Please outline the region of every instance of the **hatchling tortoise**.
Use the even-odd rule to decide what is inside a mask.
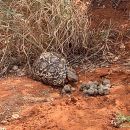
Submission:
[[[76,74],[75,70],[68,66],[66,61],[65,58],[64,58],[60,55],[56,53],[52,52],[44,52],[40,55],[41,56],[37,58],[36,61],[34,61],[32,68],[33,77],[37,80],[39,80],[46,84],[52,85],[55,86],[63,86],[68,82],[75,82],[79,79],[78,78]]]

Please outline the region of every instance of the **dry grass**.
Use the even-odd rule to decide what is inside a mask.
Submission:
[[[90,61],[92,64],[98,61],[110,61],[108,58],[108,53],[115,56],[116,52],[112,50],[114,45],[115,48],[119,44],[113,44],[113,40],[109,38],[112,33],[111,26],[101,28],[98,30],[90,30],[90,21],[88,11],[89,5],[79,2],[77,5],[75,1],[55,0],[45,0],[47,1],[39,0],[10,0],[5,2],[0,1],[0,71],[1,75],[6,72],[8,67],[14,64],[27,66],[30,68],[34,60],[41,52],[46,51],[54,51],[59,53],[63,55],[67,59],[70,64],[82,63],[85,61]],[[116,30],[116,37],[117,39],[119,34]]]

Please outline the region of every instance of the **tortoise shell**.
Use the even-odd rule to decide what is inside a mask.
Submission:
[[[38,59],[37,58],[33,65],[32,69],[33,77],[36,79],[41,81],[46,84],[57,86],[63,86],[67,81],[67,63],[65,59],[60,55],[56,53],[52,52],[46,52],[42,53]]]

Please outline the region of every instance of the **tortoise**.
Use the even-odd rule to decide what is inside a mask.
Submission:
[[[64,57],[63,58],[60,54],[53,52],[43,52],[34,62],[32,67],[32,71],[33,77],[37,80],[39,80],[46,84],[56,86],[63,86],[69,82],[74,82],[78,81],[78,77],[75,70],[71,67],[68,64],[67,66],[67,62]]]

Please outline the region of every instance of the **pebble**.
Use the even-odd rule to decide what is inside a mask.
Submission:
[[[71,86],[71,91],[76,91],[76,88],[72,87]]]
[[[94,91],[95,95],[98,95],[98,89],[95,89]]]
[[[86,83],[84,83],[80,85],[80,91],[83,91],[86,87]]]
[[[21,117],[20,116],[19,114],[13,114],[12,117],[13,119],[17,119]]]
[[[87,90],[87,94],[90,95],[94,95],[95,90],[90,88],[90,89]]]
[[[62,90],[62,93],[71,93],[72,89],[71,90],[72,86],[69,84],[67,85],[65,85]]]
[[[88,90],[86,89],[84,89],[83,92],[84,94],[88,94]]]
[[[104,91],[103,88],[100,88],[98,91],[99,95],[104,95]]]
[[[104,85],[110,84],[110,80],[108,79],[104,79],[102,82],[103,86]]]
[[[107,88],[111,88],[111,84],[107,84],[105,85]]]

